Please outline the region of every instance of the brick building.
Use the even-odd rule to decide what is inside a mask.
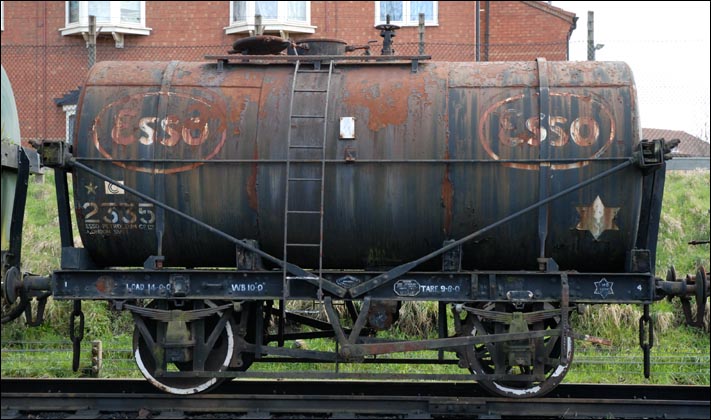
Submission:
[[[468,61],[508,61],[531,60],[541,56],[551,60],[566,60],[568,56],[568,41],[577,19],[574,14],[538,1],[416,2],[341,1],[283,2],[226,1],[190,2],[130,1],[125,2],[28,1],[24,2],[2,2],[2,61],[13,86],[20,116],[23,143],[33,139],[65,139],[72,120],[74,92],[82,83],[90,63],[86,40],[89,29],[89,15],[96,15],[98,32],[95,60],[180,60],[201,61],[205,55],[225,54],[236,40],[253,35],[255,30],[255,14],[261,15],[265,33],[295,40],[317,37],[342,39],[352,45],[361,45],[373,41],[382,42],[375,25],[385,23],[385,16],[390,15],[392,24],[401,26],[394,40],[396,54],[409,55],[418,53],[418,15],[425,13],[425,53],[435,60]],[[374,43],[372,52],[379,55],[380,46]]]

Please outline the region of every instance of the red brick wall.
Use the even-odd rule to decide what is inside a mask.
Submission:
[[[29,139],[63,139],[65,135],[65,113],[54,103],[53,99],[62,96],[70,90],[75,89],[82,83],[88,67],[88,62],[84,39],[80,36],[64,37],[58,30],[65,26],[65,2],[50,2],[30,1],[28,2],[4,2],[4,29],[2,33],[2,64],[6,71],[11,82],[19,113],[21,134],[25,145]]]
[[[488,58],[484,52],[481,60],[496,61],[520,61],[533,60],[538,57],[545,57],[548,61],[561,60],[567,60],[568,56],[567,43],[571,29],[571,23],[556,15],[544,12],[537,8],[533,7],[526,2],[516,1],[489,1],[482,3],[485,9],[489,6],[488,51]],[[487,34],[486,21],[486,12],[482,11],[482,42],[486,42],[485,38]]]
[[[229,25],[229,1],[180,2],[146,1],[146,26],[152,29],[150,36],[130,35],[126,37],[126,46],[172,46],[177,44],[196,45],[219,45],[224,43],[231,44],[237,37],[233,35],[225,35],[223,28]],[[84,42],[80,35],[62,36],[59,29],[65,27],[65,2],[55,1],[46,2],[36,1],[28,1],[20,3],[10,2],[5,3],[5,29],[2,34],[2,44],[28,44],[73,45]],[[110,40],[109,35],[102,35],[101,39]]]
[[[134,42],[138,45],[167,46],[179,45],[204,46],[229,45],[238,38],[233,35],[226,35],[223,28],[229,25],[229,15],[230,7],[228,1],[182,1],[176,2],[146,1],[146,26],[152,28],[151,35],[132,37],[126,42]]]
[[[229,25],[229,3],[225,1],[187,2],[172,2],[146,1],[146,25],[153,30],[149,36],[126,36],[126,46],[229,45],[243,35],[226,35],[223,28]],[[558,17],[519,1],[481,1],[482,43],[485,29],[485,9],[490,6],[491,27],[490,34],[492,43],[530,43],[567,41],[570,23]],[[5,30],[2,35],[2,44],[22,44],[75,45],[84,41],[80,36],[62,36],[59,30],[65,23],[65,2],[30,2],[5,3]],[[351,43],[363,43],[373,39],[380,40],[379,31],[375,29],[375,4],[370,1],[313,1],[311,5],[312,25],[317,27],[315,35],[295,35],[295,37],[315,36],[339,38]],[[475,1],[450,1],[439,3],[439,25],[426,27],[426,42],[475,43]],[[404,27],[397,32],[396,42],[418,42],[417,27]],[[107,42],[111,42],[108,36],[102,37]]]
[[[2,62],[12,83],[20,115],[23,140],[64,138],[65,114],[53,101],[82,84],[88,68],[88,55],[84,39],[79,35],[63,36],[58,29],[65,27],[65,1],[4,2],[5,29],[2,34]],[[207,54],[225,54],[233,42],[247,34],[225,34],[224,27],[229,25],[229,1],[189,2],[170,2],[146,1],[146,26],[152,29],[149,36],[125,35],[125,48],[117,49],[111,36],[103,35],[97,40],[97,60],[201,60]],[[530,60],[542,55],[551,60],[566,59],[567,41],[571,22],[540,9],[549,7],[540,1],[535,8],[529,2],[509,1],[486,2],[481,1],[481,43],[486,41],[486,7],[490,8],[489,48],[482,46],[481,60]],[[309,37],[341,38],[350,44],[364,44],[371,40],[383,41],[375,27],[375,3],[371,1],[312,1],[311,6],[311,24],[317,27],[315,34],[294,35],[295,39]],[[425,34],[426,54],[440,60],[475,60],[476,20],[474,1],[439,2],[438,26],[427,26]],[[401,28],[396,34],[394,47],[398,55],[417,54],[418,30],[417,26]],[[530,44],[554,42],[560,43],[554,48],[546,46],[534,47]],[[380,46],[376,46],[372,54],[379,54]],[[519,44],[505,47],[500,44]]]
[[[364,44],[372,40],[383,42],[379,30],[375,29],[375,3],[362,1],[327,1],[325,2],[312,2],[312,24],[318,27],[315,34],[309,36],[341,39],[351,44]],[[437,59],[454,59],[458,49],[453,46],[443,47],[442,44],[471,44],[471,49],[475,43],[476,32],[475,7],[476,2],[470,1],[439,2],[438,26],[426,26],[425,31],[426,54],[432,55]],[[419,39],[417,26],[405,26],[397,31],[393,46],[398,54],[416,54]],[[378,48],[373,54],[380,53]]]

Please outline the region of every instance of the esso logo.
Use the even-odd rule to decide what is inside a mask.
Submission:
[[[222,148],[225,142],[227,130],[226,126],[227,120],[224,102],[219,98],[207,92],[213,98],[198,97],[172,92],[153,92],[133,95],[123,98],[104,107],[95,118],[93,128],[93,139],[95,148],[105,157],[114,161],[113,163],[124,168],[140,172],[168,174],[190,170],[213,158]]]
[[[523,94],[508,97],[495,103],[486,109],[479,123],[479,139],[487,153],[493,160],[506,160],[505,165],[516,168],[534,170],[540,167],[539,163],[527,163],[526,160],[539,159],[540,144],[547,141],[550,159],[572,158],[581,160],[598,158],[608,149],[615,137],[615,122],[607,106],[600,100],[590,95],[551,92],[549,96],[551,114],[538,113],[538,94],[531,95]],[[550,165],[552,169],[567,169],[580,167],[588,162],[554,163]],[[522,162],[509,162],[509,160],[521,160]]]

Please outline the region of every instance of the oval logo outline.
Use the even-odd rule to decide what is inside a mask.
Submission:
[[[550,164],[551,169],[560,170],[577,168],[588,165],[590,160],[596,159],[605,153],[615,139],[616,131],[616,124],[609,109],[604,102],[591,93],[584,95],[566,92],[550,92],[549,97],[568,98],[574,98],[581,102],[589,102],[597,105],[609,122],[610,132],[600,147],[588,157],[581,158],[579,162]],[[491,130],[492,114],[507,104],[525,100],[529,95],[525,92],[497,101],[485,110],[479,122],[478,127],[479,142],[491,158],[496,161],[501,160],[498,154],[492,150],[491,143],[499,140],[499,132]],[[501,162],[505,166],[519,169],[536,170],[545,163],[531,163]],[[529,132],[532,137],[540,143],[541,139],[537,133]],[[543,141],[549,141],[544,132]],[[549,115],[548,118],[561,118],[557,116]],[[572,126],[575,120],[566,122]],[[535,92],[533,97],[537,97],[539,93]],[[489,135],[485,134],[487,127]],[[585,119],[592,119],[585,115]],[[582,114],[577,119],[583,118]],[[521,139],[522,144],[526,139]],[[572,143],[572,138],[567,141]]]
[[[104,157],[111,160],[114,165],[133,171],[154,174],[169,174],[187,171],[199,167],[216,156],[224,146],[227,136],[227,117],[226,108],[219,97],[214,95],[211,101],[203,98],[179,92],[160,92],[145,92],[126,96],[108,104],[97,113],[92,125],[92,138],[95,149]],[[212,137],[212,143],[217,143],[200,162],[191,162],[175,167],[156,167],[162,162],[150,161],[146,163],[157,166],[147,167],[131,162],[114,161],[115,157],[103,146],[102,142],[111,141],[114,147],[130,147],[136,145],[141,145],[135,147],[154,147],[158,144],[164,147],[174,147],[177,142],[167,143],[165,137],[159,140],[157,134],[154,139],[147,142],[145,136],[138,138],[128,139],[120,133],[122,123],[116,120],[117,116],[121,115],[121,111],[126,110],[125,114],[138,121],[149,117],[154,123],[159,117],[155,115],[138,116],[135,110],[141,108],[146,98],[156,99],[156,105],[152,110],[164,110],[168,107],[162,105],[162,101],[166,101],[176,98],[186,102],[180,109],[195,109],[197,104],[208,111],[205,120],[204,129],[205,139],[197,145],[190,145],[189,141],[180,139],[190,147],[196,147],[206,142],[208,138]],[[175,116],[164,111],[162,128],[165,132],[166,123],[174,123]],[[99,138],[99,131],[103,133],[110,133],[109,140]],[[107,122],[105,118],[112,110],[116,115]],[[182,128],[182,135],[190,131],[186,128]],[[139,106],[131,107],[132,102],[136,102]],[[139,127],[137,122],[131,129]],[[104,124],[112,125],[109,130]],[[186,120],[192,117],[186,116]]]

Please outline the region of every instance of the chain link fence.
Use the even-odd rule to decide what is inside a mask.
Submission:
[[[51,377],[142,378],[133,358],[133,351],[127,340],[102,342],[98,340],[83,342],[78,372],[72,372],[72,344],[68,341],[36,341],[2,340],[2,378]],[[570,383],[580,382],[592,376],[598,383],[634,383],[689,384],[701,385],[709,383],[709,354],[690,349],[681,352],[676,348],[654,346],[651,353],[652,379],[643,379],[643,360],[640,348],[607,348],[593,347],[576,350],[574,365],[566,381]],[[457,366],[456,358],[448,355],[446,367],[441,365],[432,372],[457,374],[462,372]],[[254,366],[253,370],[277,369],[292,370],[294,366],[263,364]],[[300,365],[300,369],[315,370],[320,368],[314,365]],[[393,368],[380,368],[389,371],[399,372],[397,365]],[[347,372],[350,367],[346,364],[340,368]]]

